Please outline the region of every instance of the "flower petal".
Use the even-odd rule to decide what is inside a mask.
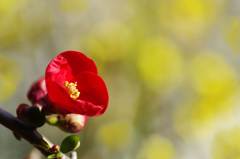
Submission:
[[[88,71],[89,72],[96,73],[97,75],[97,68],[95,62],[82,53],[78,51],[65,51],[61,53],[55,58],[62,57],[67,60],[67,62],[70,66],[74,74],[76,73]]]
[[[46,69],[45,75],[46,81],[49,80],[58,82],[58,84],[63,86],[65,85],[63,85],[66,80],[71,80],[73,79],[72,72],[72,68],[71,68],[69,63],[66,58],[60,55],[56,56],[48,65]],[[47,81],[46,85],[48,89],[49,86],[49,83]]]
[[[88,72],[84,72],[79,74],[74,78],[76,78],[78,85],[78,89],[79,89],[81,94],[79,98],[80,100],[89,102],[84,109],[88,110],[87,111],[86,114],[91,115],[95,113],[100,114],[104,113],[107,107],[109,98],[108,95],[107,87],[106,87],[105,83],[101,77],[95,74]],[[101,110],[97,110],[100,106]],[[88,107],[92,107],[92,111],[90,108]],[[95,112],[95,111],[99,111],[100,112]]]

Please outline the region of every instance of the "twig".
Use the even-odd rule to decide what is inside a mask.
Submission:
[[[44,137],[35,129],[34,129],[26,124],[22,121],[15,117],[13,115],[6,111],[1,108],[0,109],[0,124],[1,124],[9,129],[26,140],[30,143],[36,148],[44,155],[47,156],[52,154],[51,148],[53,145],[51,142]],[[63,157],[64,159],[68,159],[70,158],[64,155]]]

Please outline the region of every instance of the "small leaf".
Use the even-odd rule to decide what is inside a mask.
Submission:
[[[46,157],[49,159],[52,159],[56,158],[56,154],[52,154]]]
[[[62,141],[60,149],[62,151],[60,152],[67,153],[71,151],[76,150],[80,145],[80,137],[76,135],[71,135],[67,137]]]
[[[64,155],[60,152],[56,154],[56,158],[62,158],[63,156]]]
[[[63,156],[62,153],[58,153],[56,154],[52,154],[48,156],[47,155],[47,159],[52,159],[61,158]]]
[[[59,115],[55,114],[54,115],[50,115],[46,117],[46,120],[49,125],[55,125],[59,124]]]

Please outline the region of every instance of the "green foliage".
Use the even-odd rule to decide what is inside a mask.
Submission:
[[[57,125],[59,122],[59,116],[56,114],[52,114],[54,115],[50,115],[46,117],[46,122],[50,125]]]
[[[62,157],[63,156],[62,153],[58,153],[56,154],[52,154],[48,156],[47,155],[47,159],[56,159],[57,157],[57,159]]]
[[[80,145],[80,137],[76,135],[71,135],[67,137],[62,141],[60,149],[62,151],[60,152],[67,153],[71,151],[76,150]]]

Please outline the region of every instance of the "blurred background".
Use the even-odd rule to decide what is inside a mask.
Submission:
[[[81,146],[78,153],[80,159],[240,159],[240,88],[240,27],[240,0],[124,0],[118,1],[110,0],[0,0],[0,104],[5,109],[15,114],[16,107],[19,103],[28,102],[25,95],[33,81],[44,75],[45,68],[52,57],[64,50],[79,50],[96,60],[100,73],[107,83],[110,94],[110,103],[109,108],[103,116],[91,118],[85,129],[80,133],[81,139]],[[0,125],[0,159],[15,159],[24,158],[31,150],[31,145],[24,141],[18,142],[8,130]],[[67,134],[47,125],[39,130],[58,145]]]

